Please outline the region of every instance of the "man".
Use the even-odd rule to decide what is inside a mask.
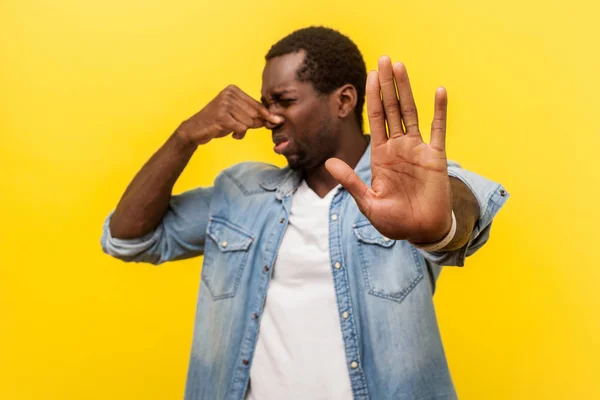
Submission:
[[[377,70],[367,76],[362,54],[348,37],[328,28],[312,27],[292,33],[270,48],[263,74],[262,105],[235,86],[228,87],[198,113],[182,123],[132,181],[115,210],[106,220],[102,242],[105,252],[126,261],[160,263],[204,254],[204,259],[185,398],[189,400],[239,399],[268,400],[293,399],[456,399],[456,395],[445,358],[432,301],[436,280],[443,265],[460,265],[488,240],[491,221],[508,196],[503,187],[446,161],[445,144],[447,94],[443,88],[437,89],[430,144],[423,142],[406,68],[382,56]],[[276,152],[285,156],[289,165],[283,169],[260,163],[243,163],[221,172],[211,188],[200,188],[172,197],[171,189],[192,155],[203,152],[210,140],[229,135],[242,140],[247,130],[264,126],[271,130]],[[362,112],[366,93],[371,136],[363,134]]]

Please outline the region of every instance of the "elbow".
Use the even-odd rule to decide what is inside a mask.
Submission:
[[[125,240],[137,239],[145,236],[152,232],[156,229],[156,226],[151,226],[146,223],[133,222],[127,221],[123,221],[117,217],[113,216],[110,220],[108,228],[110,232],[110,235],[112,238]]]
[[[113,236],[112,230],[107,222],[104,227],[100,243],[103,252],[112,257],[125,262],[141,262],[156,265],[163,263],[165,261],[161,256],[159,249],[160,245],[160,231],[154,231],[145,234],[135,235],[131,237],[119,237]],[[128,236],[129,233],[137,233],[128,231],[122,236]],[[117,235],[123,235],[117,229]]]

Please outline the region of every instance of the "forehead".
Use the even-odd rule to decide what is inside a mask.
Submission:
[[[310,84],[298,81],[296,74],[304,59],[304,52],[300,52],[292,53],[270,59],[266,64],[263,72],[261,93],[263,97],[267,97],[287,91],[300,90],[306,85],[311,86]]]

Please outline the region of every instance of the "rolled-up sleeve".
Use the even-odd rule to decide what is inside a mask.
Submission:
[[[472,255],[489,240],[492,222],[495,216],[502,207],[510,195],[505,188],[500,184],[487,179],[475,173],[461,168],[459,164],[455,162],[448,162],[448,172],[449,176],[454,177],[462,181],[471,191],[479,203],[480,211],[480,216],[476,224],[469,240],[467,244],[461,248],[450,252],[428,252],[420,250],[424,257],[435,264],[449,266],[464,266],[466,257]]]
[[[189,258],[203,254],[213,188],[198,188],[171,197],[168,210],[164,218],[155,230],[139,238],[127,239],[112,238],[109,226],[114,211],[110,213],[104,222],[101,243],[102,248],[105,253],[124,261],[131,262],[144,262],[154,264],[160,264],[164,262]]]

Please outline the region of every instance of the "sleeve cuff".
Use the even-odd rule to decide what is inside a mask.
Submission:
[[[103,226],[103,230],[101,240],[101,244],[103,251],[107,254],[122,260],[125,261],[138,261],[136,257],[157,243],[160,237],[162,226],[159,226],[156,230],[138,238],[127,239],[113,238],[110,232],[110,222],[114,212],[113,210],[105,220]]]
[[[450,161],[448,171],[449,176],[459,179],[466,184],[474,195],[478,202],[480,207],[480,216],[476,224],[469,240],[466,245],[459,249],[447,252],[438,251],[436,252],[427,252],[420,249],[421,254],[430,261],[438,265],[457,266],[464,266],[466,258],[474,253],[486,243],[489,238],[491,228],[491,224],[494,218],[510,196],[507,190],[501,185],[480,176],[472,172],[463,169],[456,163]]]

